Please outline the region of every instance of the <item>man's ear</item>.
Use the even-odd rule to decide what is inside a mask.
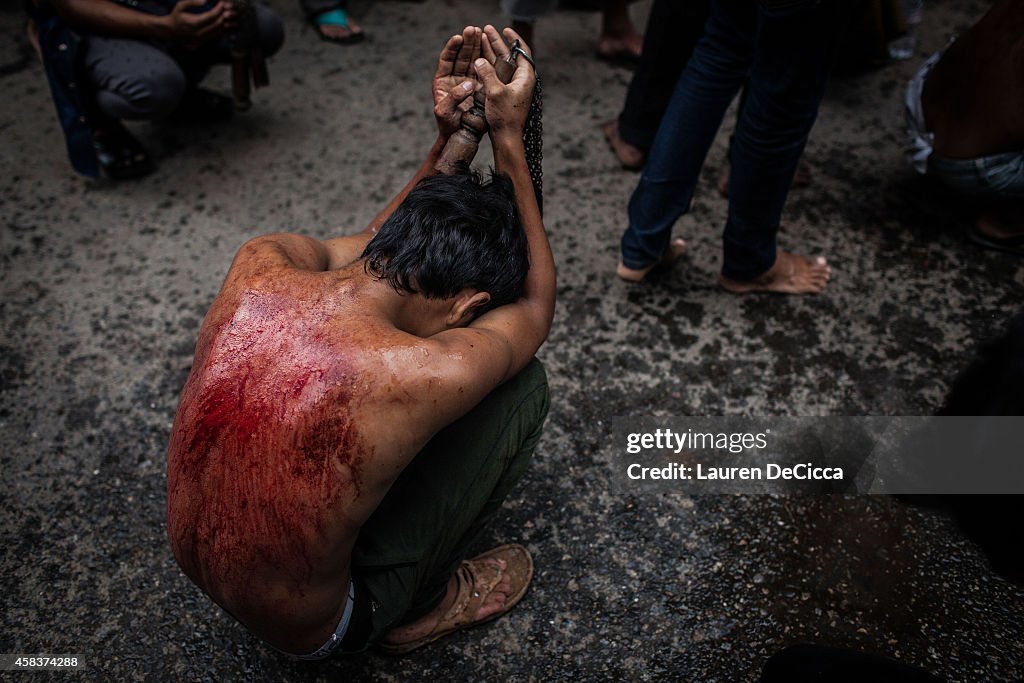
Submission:
[[[487,292],[476,291],[467,289],[457,296],[449,311],[446,322],[449,327],[461,327],[469,324],[475,316],[478,309],[490,302],[492,296]]]

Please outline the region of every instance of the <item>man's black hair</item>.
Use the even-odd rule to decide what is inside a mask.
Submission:
[[[490,302],[476,310],[477,315],[517,300],[521,295],[529,266],[527,241],[516,206],[513,186],[509,177],[492,172],[488,183],[483,181],[478,173],[462,168],[457,174],[431,176],[420,181],[383,224],[362,254],[367,273],[387,282],[399,292],[420,293],[429,298],[449,298],[468,288],[490,293]]]

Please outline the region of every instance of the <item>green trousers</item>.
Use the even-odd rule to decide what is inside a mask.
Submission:
[[[538,442],[550,402],[545,370],[535,358],[522,372],[494,390],[470,412],[438,433],[405,469],[360,532],[352,557],[352,571],[357,582],[356,603],[360,603],[359,587],[365,589],[371,599],[370,632],[367,647],[395,626],[416,619],[434,609],[445,596],[447,583],[474,540],[525,471]]]

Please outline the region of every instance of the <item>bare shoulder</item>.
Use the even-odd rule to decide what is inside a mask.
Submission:
[[[291,271],[323,271],[327,265],[326,250],[320,241],[307,236],[290,233],[274,233],[256,237],[245,242],[238,250],[231,265],[225,284],[241,280],[250,280]]]
[[[311,272],[323,270],[325,259],[322,254],[323,248],[319,241],[302,235],[286,233],[274,233],[253,238],[244,243],[237,251],[209,313],[217,317],[234,309],[240,296],[246,291],[270,288],[281,290],[291,290],[292,294],[301,294],[304,287],[295,283],[304,283]]]
[[[470,410],[503,381],[507,373],[510,356],[501,337],[486,330],[462,328],[448,331],[429,338],[410,337],[380,350],[381,367],[380,398],[386,402],[401,404],[402,411],[431,433],[450,423]]]

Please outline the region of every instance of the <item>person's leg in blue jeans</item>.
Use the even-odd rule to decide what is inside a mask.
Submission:
[[[759,14],[746,103],[741,112],[732,145],[729,213],[723,237],[724,255],[723,284],[758,282],[777,265],[786,266],[789,276],[797,281],[784,283],[787,273],[779,273],[774,283],[792,286],[803,291],[820,291],[827,280],[828,270],[824,263],[777,252],[776,240],[781,214],[796,168],[817,115],[850,4],[833,1],[804,10],[794,10],[776,15],[764,12]]]
[[[763,290],[797,293],[821,291],[831,272],[823,259],[812,259],[775,251],[775,237],[782,208],[806,139],[815,119],[845,14],[852,4],[829,0],[812,8],[775,13],[761,11],[755,3],[738,0],[714,0],[705,33],[684,73],[657,137],[649,164],[629,206],[630,225],[623,238],[619,276],[638,281],[663,257],[677,254],[676,245],[668,245],[673,224],[688,207],[705,157],[726,109],[742,82],[748,81],[748,102],[741,112],[731,157],[730,208],[725,237],[725,264],[721,281],[726,288],[737,292]]]
[[[664,257],[674,254],[681,245],[670,245],[671,230],[674,223],[689,207],[704,159],[720,126],[726,110],[747,78],[750,68],[757,17],[755,3],[748,1],[728,0],[712,2],[704,35],[698,43],[678,82],[653,143],[639,183],[629,202],[629,226],[622,238],[619,274],[626,279],[639,280]]]

